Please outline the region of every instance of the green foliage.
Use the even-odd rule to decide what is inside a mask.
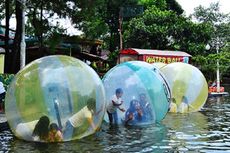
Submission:
[[[109,58],[109,62],[111,67],[116,64],[119,51],[115,49],[119,44],[119,13],[121,7],[129,6],[130,7],[140,5],[144,6],[145,12],[133,18],[124,19],[122,25],[122,30],[124,45],[124,47],[149,48],[155,49],[180,50],[185,51],[193,55],[193,62],[197,64],[203,70],[208,73],[216,70],[216,58],[220,59],[220,64],[221,72],[226,73],[229,65],[229,48],[230,36],[229,15],[226,15],[219,12],[219,3],[213,4],[208,8],[198,7],[193,15],[197,22],[192,21],[191,18],[187,18],[181,15],[184,11],[179,4],[174,0],[105,0],[51,0],[47,1],[39,0],[27,0],[26,9],[26,14],[28,19],[26,25],[26,33],[39,39],[39,42],[50,46],[53,48],[60,43],[61,33],[65,33],[65,29],[58,24],[54,27],[50,22],[50,18],[70,18],[73,25],[84,32],[84,36],[90,39],[103,39],[106,43],[104,47],[114,51]],[[220,37],[223,45],[220,48],[220,55],[215,55],[215,48],[208,51],[205,50],[206,43],[211,43],[215,37]],[[10,14],[15,13],[15,1],[10,1]],[[4,3],[0,3],[0,19],[4,18]]]
[[[126,47],[148,48],[160,48],[164,49],[167,45],[168,44],[167,37],[170,31],[170,29],[175,21],[174,22],[175,17],[175,14],[169,11],[162,11],[154,6],[152,6],[144,12],[143,16],[135,18],[130,21],[128,29],[124,34],[126,42]]]
[[[192,63],[198,67],[199,67],[201,71],[202,71],[205,76],[207,80],[215,80],[216,76],[217,64],[217,60],[219,60],[219,68],[221,73],[220,76],[221,77],[226,74],[228,73],[230,66],[230,52],[226,51],[223,51],[218,54],[219,55],[215,54],[209,54],[208,56],[200,55],[194,56],[192,59]]]
[[[210,38],[210,33],[213,29],[209,24],[203,23],[197,24],[199,23],[194,23],[189,20],[182,17],[179,17],[179,19],[176,24],[174,29],[175,33],[173,34],[174,42],[172,45],[176,45],[180,47],[178,48],[187,52],[194,56],[197,55],[201,54],[205,54],[205,46]]]
[[[208,22],[213,24],[213,25],[219,22],[221,22],[225,21],[225,20],[227,16],[226,14],[220,13],[219,8],[219,4],[218,2],[216,3],[211,3],[209,7],[207,8],[202,7],[204,6],[199,6],[193,10],[195,11],[193,15],[191,15],[195,17],[197,21],[202,22]]]
[[[176,14],[180,15],[181,14],[185,11],[181,8],[181,7],[177,2],[176,0],[139,0],[139,4],[140,4],[146,7],[146,8],[154,6],[161,10],[170,10],[176,12]]]
[[[210,35],[210,39],[205,43],[211,45],[211,49],[207,52],[202,52],[201,56],[203,56],[201,61],[198,56],[192,58],[197,63],[197,65],[200,65],[202,71],[204,71],[207,78],[211,78],[209,79],[212,80],[216,78],[215,74],[217,67],[216,61],[219,60],[219,65],[221,77],[226,74],[229,73],[230,67],[230,62],[229,58],[230,54],[229,49],[230,51],[229,43],[230,39],[230,21],[229,23],[230,15],[226,14],[220,13],[219,8],[219,3],[213,3],[207,8],[200,6],[196,8],[195,9],[195,13],[191,15],[200,23],[205,24],[209,24],[211,30],[209,30]],[[219,53],[217,56],[216,52],[216,48],[218,44],[219,49]],[[202,62],[205,61],[205,63]]]
[[[108,61],[110,68],[114,67],[117,63],[119,52],[119,50],[116,50],[112,52],[109,54],[109,57],[107,61]]]
[[[209,32],[212,30],[209,24],[197,24],[182,16],[178,16],[175,12],[166,10],[163,11],[154,6],[152,6],[145,11],[142,16],[135,18],[130,21],[128,29],[124,34],[126,42],[126,47],[149,48],[159,49],[164,50],[164,49],[175,50],[182,50],[194,55],[201,53],[204,49],[205,44],[207,43],[210,38]]]
[[[13,6],[14,1],[9,1],[5,0],[5,2],[2,1],[4,0],[2,0],[0,4],[0,21],[4,19],[5,17],[6,5],[4,4],[8,3],[10,7],[9,10],[9,14],[10,16],[15,12],[14,8],[15,10],[14,4]]]
[[[49,50],[51,54],[54,54],[56,47],[60,44],[62,39],[60,34],[56,32],[54,32],[50,34],[48,38],[48,41],[46,42],[49,47]]]
[[[140,4],[146,7],[146,8],[154,6],[158,8],[158,9],[165,10],[167,6],[167,4],[165,0],[139,0],[139,4]]]
[[[6,90],[7,90],[8,86],[9,86],[11,81],[13,80],[14,76],[14,74],[0,74],[0,80],[3,84]]]
[[[106,35],[108,31],[109,26],[105,24],[101,18],[94,18],[90,21],[83,21],[81,26],[81,30],[84,31],[84,34],[86,38],[93,39],[100,39],[104,37],[104,35]]]
[[[167,5],[167,9],[170,10],[174,11],[175,12],[179,15],[183,13],[185,11],[181,8],[180,4],[177,4],[179,3],[175,0],[166,0]]]
[[[4,11],[5,6],[4,3],[0,3],[0,20],[4,19],[5,16]]]

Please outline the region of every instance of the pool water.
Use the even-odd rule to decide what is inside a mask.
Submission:
[[[159,124],[149,126],[137,127],[111,126],[106,123],[103,123],[100,131],[93,135],[80,140],[69,142],[48,144],[28,142],[15,138],[10,131],[5,131],[0,133],[0,152],[41,152],[62,152],[66,153],[75,152],[99,153],[106,152],[113,153],[122,152],[126,153],[131,152],[158,152],[156,153],[165,152],[211,152],[220,153],[230,152],[230,97],[220,97],[216,98],[209,98],[201,111],[199,112],[187,114],[176,114],[168,113],[164,120]]]

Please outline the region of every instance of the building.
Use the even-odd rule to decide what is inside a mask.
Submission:
[[[146,49],[128,48],[129,49],[124,49],[120,51],[118,61],[118,63],[135,60],[144,61],[148,63],[152,63],[159,62],[168,64],[174,62],[179,62],[190,63],[191,57],[193,57],[189,54],[185,52],[179,51],[174,51],[160,50]]]

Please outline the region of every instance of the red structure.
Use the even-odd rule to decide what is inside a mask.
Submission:
[[[119,57],[119,61],[118,62],[120,63],[128,61],[136,60],[143,61],[150,63],[160,62],[168,64],[169,63],[176,62],[180,62],[189,63],[190,61],[191,55],[185,52],[179,51],[175,51],[157,50],[145,49],[127,48],[129,49],[124,49],[120,51]]]

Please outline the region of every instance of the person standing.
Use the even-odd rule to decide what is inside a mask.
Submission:
[[[117,109],[118,109],[123,112],[125,112],[125,109],[120,107],[123,103],[122,99],[121,98],[123,94],[123,90],[121,88],[117,88],[114,95],[113,94],[112,98],[109,103],[107,107],[107,112],[109,119],[110,124],[114,124],[112,123],[117,124],[118,122],[118,118]]]
[[[0,80],[0,112],[4,112],[4,102],[6,91],[2,82]]]

